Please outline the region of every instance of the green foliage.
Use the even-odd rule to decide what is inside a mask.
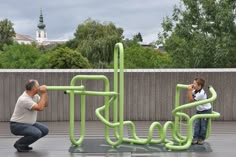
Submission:
[[[31,45],[20,45],[16,43],[12,44],[14,45],[5,45],[2,52],[1,50],[0,53],[0,68],[13,69],[18,69],[47,68],[58,68],[63,69],[84,68],[89,68],[91,67],[87,59],[85,58],[77,51],[72,50],[66,47],[59,46],[55,49],[49,50],[46,52],[40,51],[40,49],[35,46]]]
[[[132,46],[128,47],[125,48],[125,55],[124,53],[125,59],[124,64],[125,68],[129,69],[138,68],[164,68],[171,67],[171,60],[168,54],[161,54],[158,50],[151,48],[145,48],[139,45],[137,45],[133,44]]]
[[[12,45],[6,45],[3,47],[3,51],[0,51],[0,60],[1,68],[10,69],[15,69],[34,68],[38,68],[37,62],[38,58],[39,60],[40,54],[39,50],[35,47],[31,45],[20,45],[15,43]]]
[[[0,21],[0,50],[2,50],[4,44],[11,44],[13,43],[13,39],[15,36],[15,32],[13,27],[13,23],[7,19],[3,19],[5,20]]]
[[[176,67],[189,68],[212,68],[235,67],[236,57],[235,48],[236,50],[236,27],[235,23],[236,11],[235,13],[236,6],[236,2],[228,0],[198,0],[194,1],[190,0],[182,0],[182,5],[183,3],[185,9],[183,11],[182,6],[175,6],[172,18],[166,17],[162,23],[163,31],[159,36],[159,44],[161,41],[164,45],[167,51],[171,56]]]
[[[113,55],[114,45],[122,40],[123,29],[122,28],[118,28],[112,23],[100,23],[96,21],[89,19],[84,22],[84,23],[79,25],[74,35],[75,35],[75,39],[72,40],[67,43],[67,46],[70,46],[72,49],[77,48],[82,54],[82,55],[88,59],[90,63],[91,63],[97,68],[103,68],[113,60]]]
[[[13,68],[17,69],[22,68],[55,68],[62,69],[85,68],[103,68],[112,67],[114,48],[115,44],[123,40],[123,29],[117,27],[112,23],[102,23],[89,19],[82,23],[84,24],[79,25],[75,33],[75,38],[69,41],[65,44],[58,45],[40,46],[36,44],[28,45],[20,45],[16,43],[12,43],[12,38],[9,37],[9,40],[4,40],[4,46],[2,46],[2,52],[0,49],[0,68]],[[142,36],[139,32],[132,40],[127,39],[123,41],[124,45],[125,49],[125,68],[163,68],[172,67],[172,61],[169,55],[161,53],[153,47],[151,48],[144,48],[137,43],[142,40]],[[11,21],[7,21],[8,28],[12,27]],[[14,33],[12,31],[12,36]]]
[[[35,63],[37,66],[37,68],[42,69],[49,69],[50,68],[49,65],[49,57],[48,53],[40,52],[40,58],[39,56],[38,61],[37,59]]]
[[[80,52],[76,51],[66,47],[65,48],[61,47],[60,47],[50,52],[48,52],[47,56],[43,56],[46,58],[48,57],[49,64],[49,68],[64,69],[72,69],[81,68],[79,69],[86,68],[90,68],[90,65],[87,59],[82,56]]]

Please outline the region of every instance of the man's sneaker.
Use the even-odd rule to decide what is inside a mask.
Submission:
[[[204,140],[203,140],[200,138],[199,138],[197,143],[200,145],[203,145],[204,144]]]
[[[192,144],[197,144],[198,142],[198,140],[196,139],[192,139]]]
[[[17,150],[19,152],[28,152],[30,150],[26,149],[26,147],[18,144],[14,144],[14,146]]]
[[[29,150],[33,150],[33,148],[28,146],[25,146],[25,149]]]

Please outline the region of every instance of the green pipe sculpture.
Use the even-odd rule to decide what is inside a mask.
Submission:
[[[175,121],[167,121],[163,126],[158,122],[153,122],[149,128],[148,134],[147,138],[141,138],[136,135],[136,129],[134,123],[131,121],[124,121],[124,52],[122,43],[116,43],[114,50],[114,91],[110,91],[110,85],[109,81],[107,77],[103,75],[78,75],[74,77],[71,81],[70,86],[47,86],[47,90],[60,90],[64,91],[69,94],[70,100],[70,140],[72,144],[76,146],[80,146],[84,139],[85,135],[85,120],[86,104],[85,100],[87,95],[102,96],[104,97],[104,105],[96,109],[95,114],[101,121],[105,126],[105,130],[104,134],[107,142],[114,147],[118,146],[123,142],[127,142],[133,144],[157,144],[164,143],[167,150],[183,150],[187,149],[191,146],[193,127],[193,123],[195,119],[202,118],[209,118],[207,137],[209,137],[211,129],[211,122],[213,118],[217,118],[221,115],[213,110],[211,114],[198,114],[191,117],[182,111],[187,109],[195,107],[206,103],[216,101],[217,95],[213,87],[212,86],[208,87],[212,97],[208,98],[208,99],[185,104],[180,105],[180,89],[187,89],[187,85],[177,84],[176,88],[175,101],[175,107],[172,113]],[[74,105],[75,94],[80,95],[81,99],[81,125],[80,137],[77,141],[74,136]],[[100,80],[104,82],[105,87],[105,91],[86,91],[84,85],[76,86],[76,82],[84,80]],[[185,120],[187,125],[187,135],[185,136],[181,135],[180,130],[180,124],[181,120]],[[125,124],[131,128],[132,137],[128,138],[124,137],[124,128]],[[111,106],[113,109],[113,121],[109,121],[109,110]],[[154,129],[158,129],[159,139],[154,139],[153,137]],[[167,129],[171,129],[172,140],[167,140]],[[110,129],[113,129],[115,139],[111,139],[110,134]]]

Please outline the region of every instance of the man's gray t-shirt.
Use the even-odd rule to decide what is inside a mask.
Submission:
[[[30,96],[25,92],[17,99],[16,105],[12,116],[10,120],[12,122],[26,123],[30,124],[34,124],[36,122],[37,116],[37,111],[33,110],[31,110],[34,104],[37,104],[40,98],[41,97],[37,94],[32,97]]]

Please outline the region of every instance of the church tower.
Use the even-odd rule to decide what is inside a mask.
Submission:
[[[42,8],[40,11],[39,23],[38,26],[38,30],[36,32],[36,38],[37,42],[42,43],[42,42],[47,40],[47,35],[45,27],[47,26],[43,23],[43,21]]]

